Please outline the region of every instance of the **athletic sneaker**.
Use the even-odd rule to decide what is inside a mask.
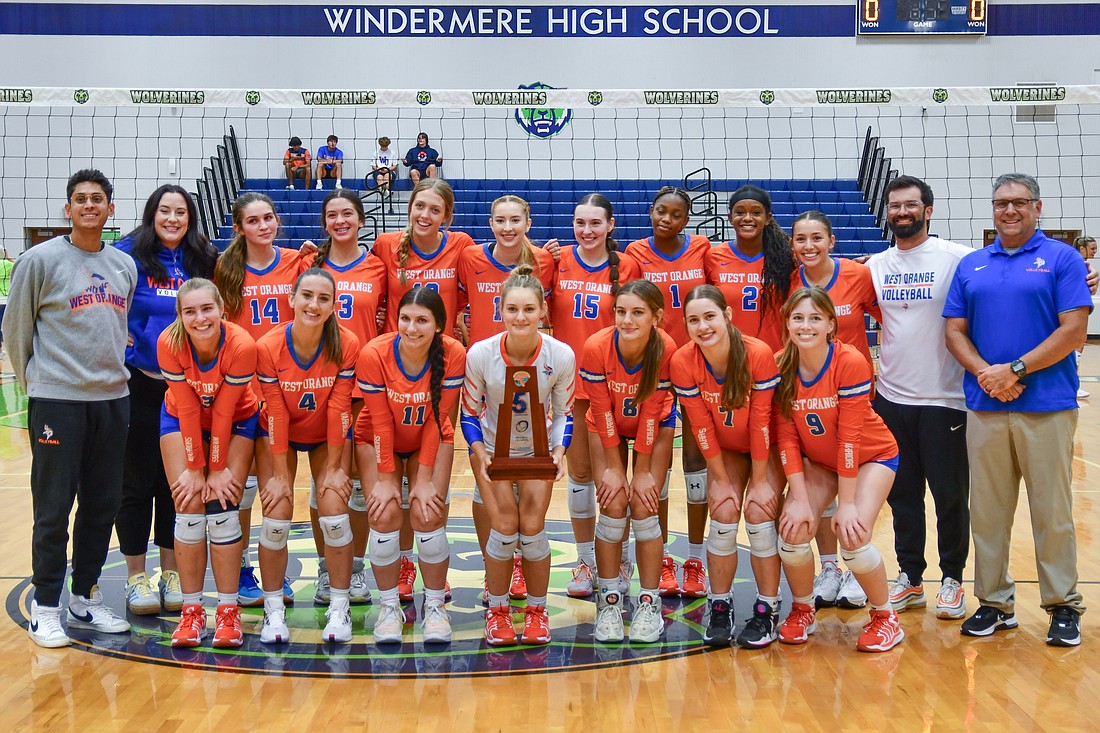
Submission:
[[[674,596],[678,596],[680,592],[677,576],[678,567],[676,561],[670,556],[665,555],[663,559],[659,589],[659,594],[663,597]]]
[[[183,598],[180,577],[177,571],[170,570],[166,570],[161,572],[158,582],[158,590],[160,597],[160,601],[166,611],[180,611],[183,604]]]
[[[368,604],[372,603],[372,598],[370,589],[368,585],[368,574],[365,567],[358,572],[353,572],[351,576],[350,589],[349,594],[350,602],[356,604]]]
[[[630,623],[630,643],[653,643],[659,641],[664,628],[663,616],[655,598],[648,594],[640,596]]]
[[[67,620],[69,628],[79,628],[88,629],[105,633],[122,633],[130,631],[130,624],[124,619],[115,614],[108,606],[104,604],[102,594],[97,585],[92,587],[91,594],[87,596],[76,596],[70,603],[67,615]],[[74,612],[72,606],[74,599],[84,606],[84,612],[79,614]]]
[[[830,563],[823,566],[821,571],[815,578],[813,588],[815,607],[818,609],[836,606],[840,591],[843,574],[836,565]]]
[[[594,593],[593,582],[593,575],[592,570],[584,561],[579,561],[573,572],[572,580],[567,584],[567,592],[570,597],[581,598],[589,597]]]
[[[532,645],[541,645],[549,643],[551,636],[548,614],[545,607],[541,605],[529,606],[524,609],[524,626],[521,640],[523,644]]]
[[[776,640],[778,632],[778,609],[758,597],[753,605],[753,615],[745,625],[737,639],[738,645],[742,647],[755,648],[765,648]]]
[[[893,609],[899,612],[911,607],[926,607],[926,598],[922,584],[912,584],[906,572],[901,572],[896,579],[889,583],[889,600]]]
[[[316,183],[316,190],[322,190],[323,186],[322,187],[322,182],[323,181],[319,180]]]
[[[510,598],[514,600],[524,600],[528,597],[527,588],[520,557],[514,557],[513,568],[509,593]]]
[[[729,600],[712,600],[710,610],[710,620],[702,639],[709,645],[717,647],[725,647],[730,645],[733,633],[734,619],[732,608]]]
[[[187,604],[181,610],[180,620],[171,638],[171,646],[177,648],[189,648],[199,646],[206,628],[206,613],[201,604]]]
[[[238,595],[238,605],[244,607],[254,607],[263,605],[263,592],[256,580],[255,575],[255,568],[250,566],[240,568]]]
[[[244,640],[241,623],[239,608],[236,604],[225,604],[217,606],[215,622],[215,631],[212,645],[216,648],[237,648],[241,646]]]
[[[294,600],[294,592],[290,584],[289,579],[284,577],[284,582],[282,587],[283,599],[285,604],[293,604]]]
[[[963,623],[960,629],[960,633],[968,636],[983,637],[988,636],[1001,629],[1012,629],[1017,627],[1018,623],[1014,615],[986,605],[981,605],[977,611]]]
[[[410,559],[402,555],[400,561],[400,565],[398,585],[398,592],[399,600],[405,602],[413,600],[413,585],[417,577],[417,568],[415,563]]]
[[[498,606],[489,608],[486,612],[486,626],[485,630],[486,642],[489,646],[501,646],[514,645],[518,642],[513,625],[509,606]]]
[[[605,599],[601,597],[597,603],[598,608],[595,623],[594,637],[596,641],[606,643],[624,641],[625,633],[623,618],[623,607],[620,595],[612,594]]]
[[[318,574],[315,586],[314,604],[319,605],[329,605],[331,598],[330,576],[327,570],[321,570]]]
[[[425,603],[424,608],[424,614],[422,623],[423,643],[437,643],[441,644],[450,643],[452,634],[449,614],[443,603]]]
[[[794,602],[791,611],[779,630],[778,637],[780,642],[788,644],[804,644],[808,640],[808,636],[816,631],[815,618],[815,609],[810,605]]]
[[[350,611],[350,605],[345,601],[338,600],[330,605],[325,614],[327,622],[322,633],[322,640],[336,643],[346,643],[351,641],[353,635]]]
[[[903,640],[905,635],[903,630],[898,621],[897,612],[893,610],[872,610],[870,612],[870,621],[863,627],[863,631],[857,643],[857,650],[867,652],[885,652],[893,648]]]
[[[161,603],[159,595],[154,591],[146,573],[142,572],[131,577],[125,587],[126,607],[129,612],[138,615],[151,615],[161,613]]]
[[[401,643],[404,623],[404,615],[399,604],[391,603],[382,603],[373,630],[375,644]]]
[[[960,582],[949,577],[944,579],[937,595],[936,609],[937,617],[947,619],[961,619],[965,614],[965,592]]]
[[[1066,606],[1055,606],[1051,612],[1051,621],[1046,640],[1047,644],[1053,646],[1077,646],[1081,643],[1080,614],[1076,609]]]
[[[1082,388],[1079,388],[1077,392],[1077,399],[1087,399],[1090,395],[1090,393]]]
[[[46,648],[58,648],[70,645],[71,641],[62,626],[60,621],[62,610],[61,606],[51,607],[38,605],[36,600],[31,601],[31,617],[28,629],[29,636],[38,646]]]
[[[683,597],[700,598],[707,596],[708,586],[706,570],[701,560],[694,558],[690,558],[683,563],[683,581],[680,592]]]
[[[845,571],[842,577],[840,588],[836,601],[836,605],[843,608],[852,609],[862,608],[867,604],[867,597],[865,592],[857,579],[851,571]]]
[[[280,607],[276,609],[270,610],[265,608],[264,615],[263,624],[260,635],[260,641],[265,644],[286,643],[290,640],[289,630],[285,621],[285,607]]]

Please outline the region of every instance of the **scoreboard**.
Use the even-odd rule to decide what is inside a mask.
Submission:
[[[861,35],[890,34],[965,34],[984,35],[987,30],[987,0],[857,0],[857,32]]]

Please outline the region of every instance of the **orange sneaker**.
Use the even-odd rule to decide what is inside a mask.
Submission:
[[[893,648],[903,640],[905,635],[899,623],[897,613],[892,610],[870,610],[870,621],[863,627],[864,631],[859,638],[857,645],[858,651],[871,652],[885,652]]]
[[[217,648],[237,648],[243,644],[243,636],[239,608],[236,604],[226,604],[218,606],[216,613],[215,632],[212,645]]]
[[[516,600],[526,600],[528,593],[525,578],[523,572],[521,560],[519,557],[515,557],[509,594],[511,599]]]
[[[513,645],[518,642],[512,622],[510,608],[506,606],[496,606],[486,611],[486,627],[485,631],[486,641],[489,646],[502,646]]]
[[[803,644],[807,642],[809,635],[815,632],[815,610],[812,605],[797,603],[792,603],[792,608],[787,618],[780,627],[778,637],[780,642],[788,644]]]
[[[683,583],[680,590],[681,596],[695,598],[707,597],[707,576],[705,568],[701,560],[692,558],[685,561],[683,565]]]
[[[206,613],[201,604],[186,604],[181,609],[181,618],[172,636],[171,647],[183,648],[196,647],[200,645],[206,625]]]
[[[677,577],[677,563],[672,557],[666,555],[663,559],[659,589],[659,594],[663,597],[679,595],[680,589]]]
[[[398,590],[399,600],[405,602],[413,600],[413,585],[417,576],[417,568],[415,563],[407,557],[402,556],[398,584]]]
[[[531,645],[541,645],[549,643],[551,636],[548,615],[545,606],[527,606],[524,611],[524,626],[521,643]]]

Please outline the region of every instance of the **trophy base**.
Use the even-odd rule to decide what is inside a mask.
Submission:
[[[550,456],[534,456],[532,457],[508,457],[494,458],[488,470],[489,478],[494,481],[545,480],[553,481],[556,477],[558,469]]]

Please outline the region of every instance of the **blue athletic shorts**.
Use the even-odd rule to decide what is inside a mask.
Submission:
[[[259,410],[250,417],[233,424],[231,433],[254,441],[257,435]],[[163,403],[160,414],[160,436],[162,437],[168,434],[180,432],[180,423],[178,418],[168,413]],[[209,431],[203,430],[202,434],[203,440],[209,441],[210,437]]]

